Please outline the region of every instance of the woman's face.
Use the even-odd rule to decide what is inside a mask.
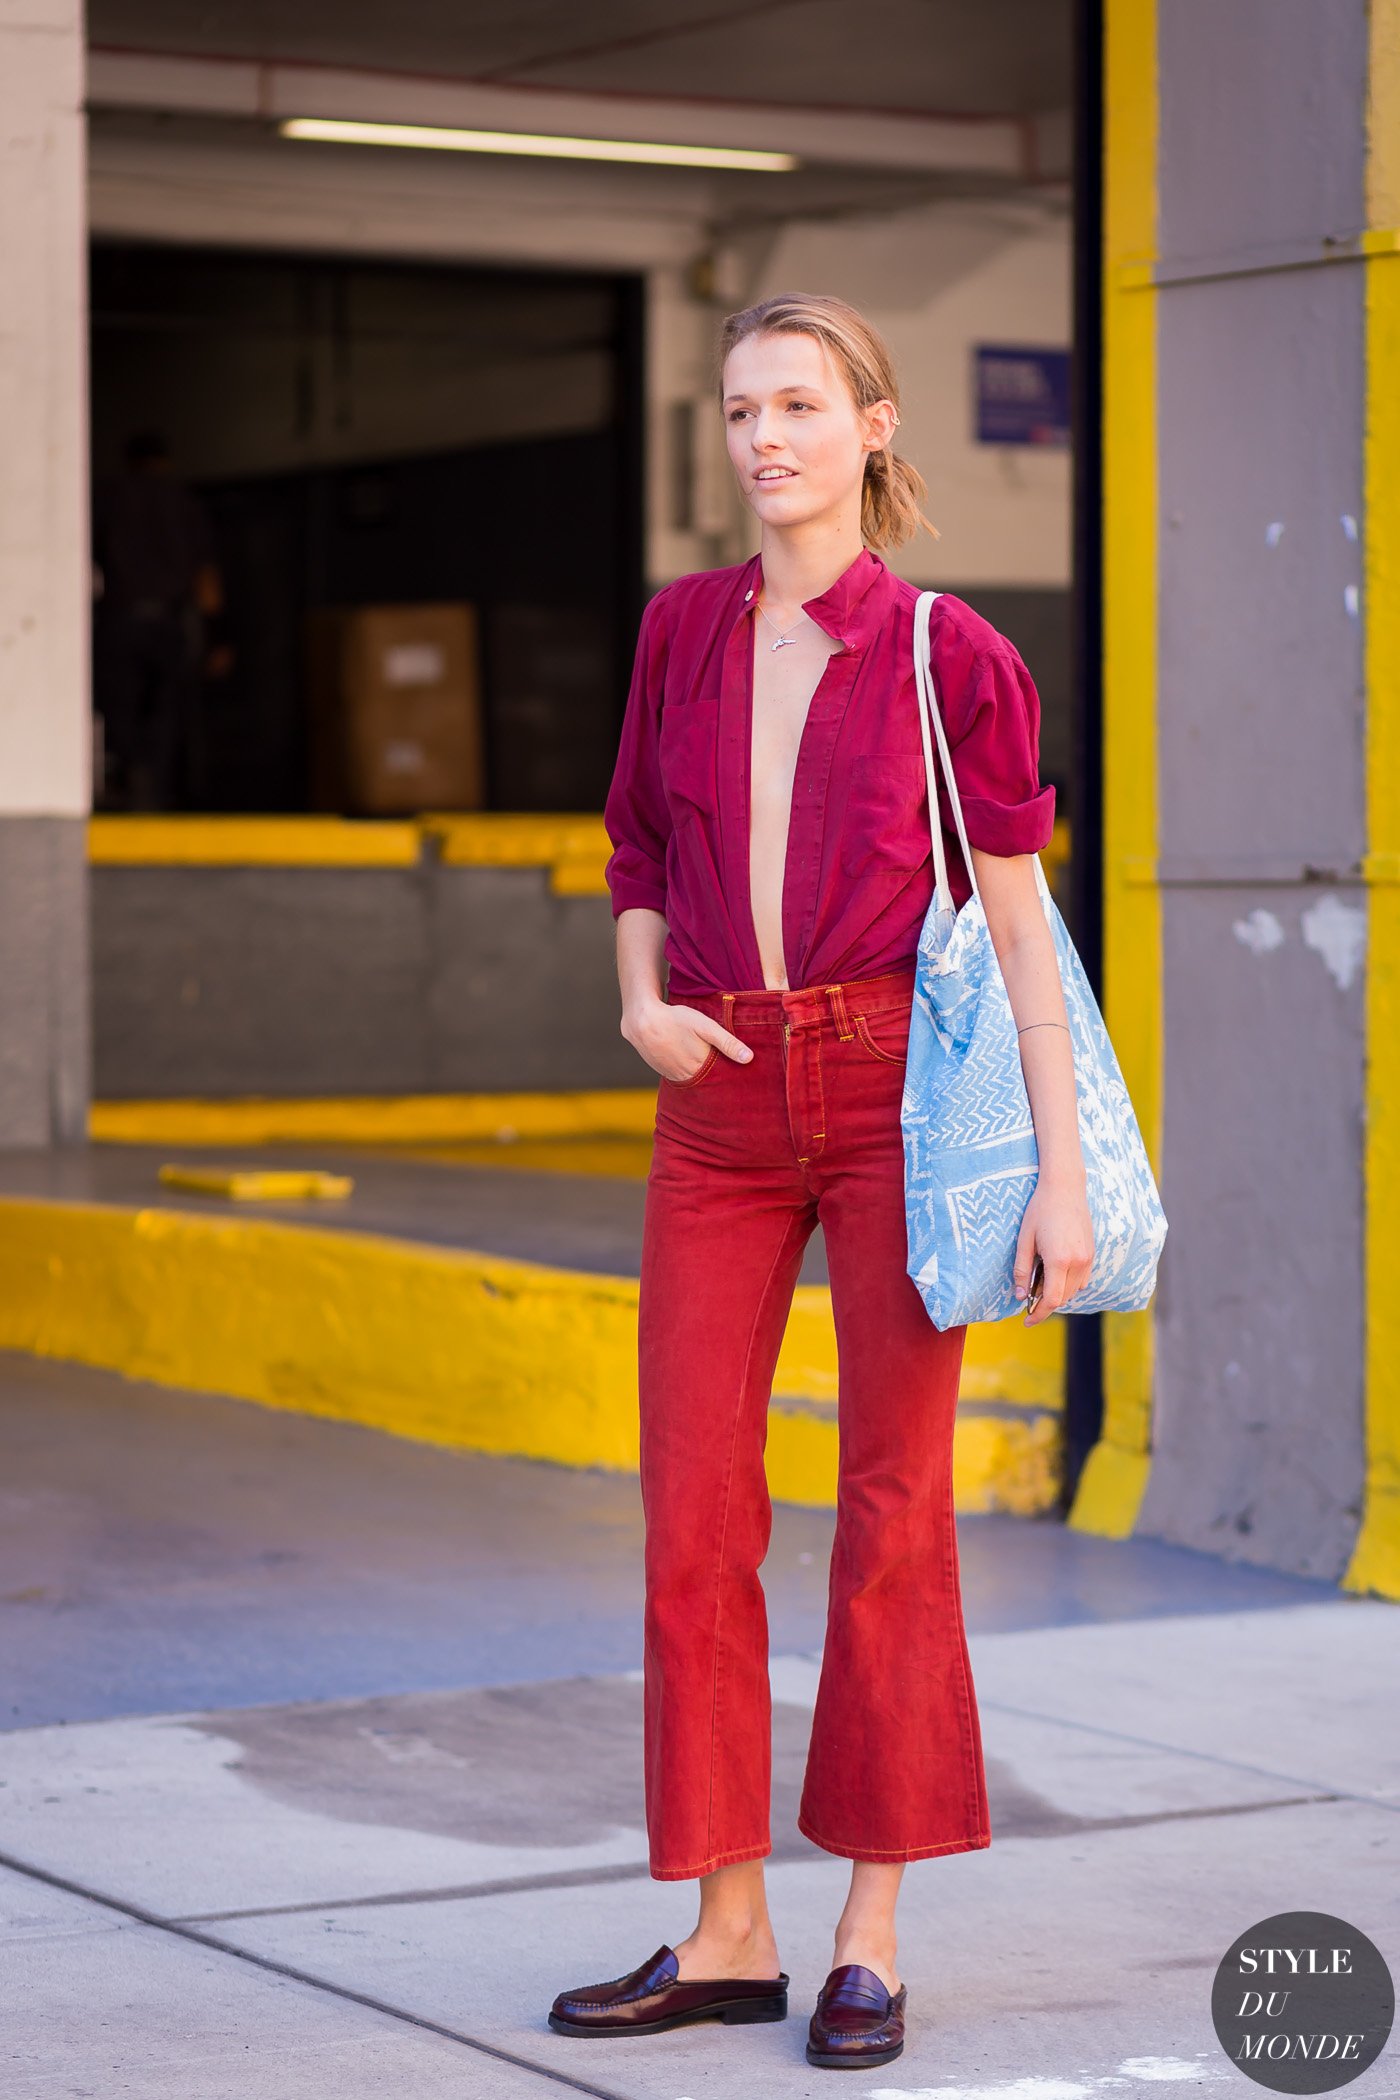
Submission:
[[[894,426],[894,409],[887,401],[859,411],[846,382],[817,338],[804,334],[775,333],[749,336],[732,350],[724,366],[723,401],[728,450],[744,498],[764,525],[784,529],[828,516],[853,503],[857,510],[869,451],[887,443]]]

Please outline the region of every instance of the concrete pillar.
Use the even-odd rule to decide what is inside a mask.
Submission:
[[[1150,1536],[1400,1595],[1400,1387],[1395,1362],[1397,952],[1395,790],[1397,674],[1394,356],[1397,334],[1393,151],[1398,0],[1232,0],[1106,0],[1106,988],[1109,1017],[1156,1158],[1171,1229],[1153,1309],[1108,1323],[1106,1421],[1073,1515],[1083,1528]]]
[[[85,830],[91,780],[88,645],[90,610],[87,507],[86,240],[82,17],[76,0],[0,0],[0,617],[0,1145],[42,1145],[83,1136],[89,1069]]]

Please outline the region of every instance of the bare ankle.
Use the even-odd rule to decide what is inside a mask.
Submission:
[[[688,1978],[703,1971],[741,1975],[778,1973],[777,1949],[770,1921],[766,1918],[754,1919],[726,1917],[717,1919],[702,1918],[689,1936],[676,1946],[682,1976]]]
[[[887,1988],[892,1991],[898,1988],[897,1947],[896,1935],[890,1929],[842,1924],[836,1929],[833,1966],[838,1967],[853,1963],[869,1968],[883,1980]]]

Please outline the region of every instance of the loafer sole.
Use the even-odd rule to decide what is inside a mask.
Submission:
[[[779,2021],[788,2018],[788,2002],[785,1995],[764,1998],[718,2001],[644,2022],[609,2022],[574,2021],[551,2011],[547,2024],[555,2032],[574,2037],[605,2037],[611,2039],[660,2033],[684,2025],[715,2018],[726,2024],[755,2024]]]
[[[903,2052],[904,2042],[900,2041],[892,2045],[868,2050],[832,2052],[817,2049],[810,2041],[805,2048],[808,2062],[816,2066],[858,2070],[893,2060]]]

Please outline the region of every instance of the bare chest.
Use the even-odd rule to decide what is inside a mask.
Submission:
[[[785,828],[801,741],[811,702],[830,658],[841,651],[841,646],[816,629],[796,642],[775,652],[758,640],[754,660],[751,768],[751,798],[756,822],[779,815]]]

